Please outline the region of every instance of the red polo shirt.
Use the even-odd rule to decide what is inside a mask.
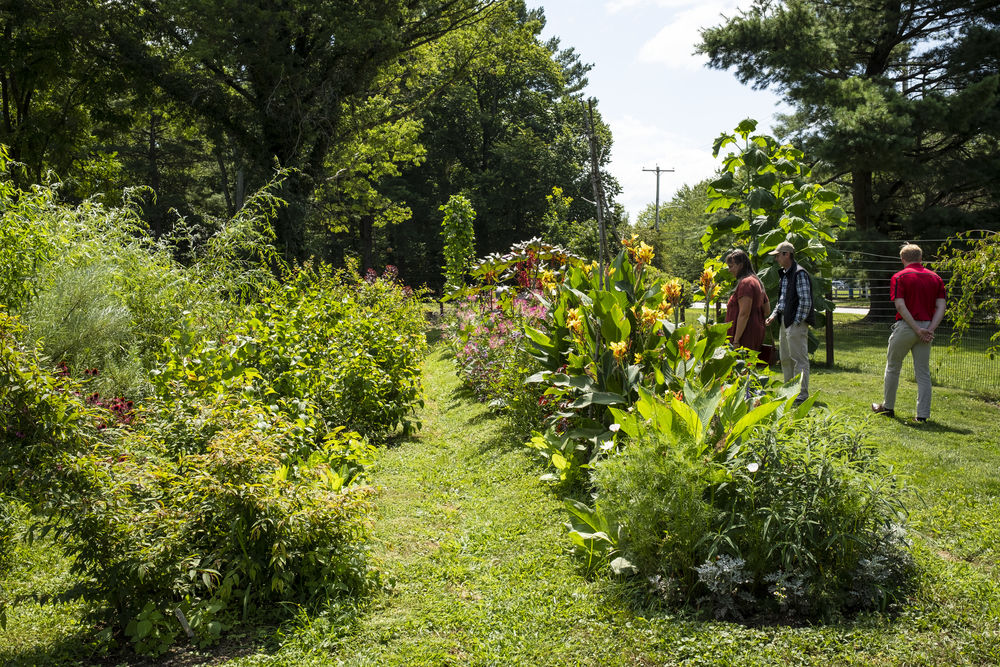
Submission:
[[[925,268],[921,263],[917,262],[908,265],[902,270],[893,275],[890,286],[890,298],[894,301],[899,298],[903,298],[908,309],[916,321],[931,321],[936,309],[936,300],[947,298],[943,281],[935,272]],[[895,319],[900,321],[901,315],[897,312]]]

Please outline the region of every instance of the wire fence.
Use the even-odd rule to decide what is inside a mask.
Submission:
[[[880,374],[884,371],[887,342],[896,311],[888,293],[891,276],[902,268],[898,253],[901,241],[869,241],[838,241],[837,246],[844,256],[843,264],[835,268],[832,295],[836,306],[832,327],[814,331],[820,338],[820,346],[813,354],[814,363],[821,363],[832,356],[833,367]],[[947,319],[937,330],[931,361],[932,382],[936,385],[960,388],[992,399],[1000,398],[1000,356],[990,353],[991,339],[998,331],[998,313],[982,313],[959,340],[953,337],[954,331]],[[919,243],[924,250],[924,263],[932,268],[941,240],[923,240]],[[914,380],[912,366],[904,366],[903,379]],[[941,273],[946,282],[950,276]]]

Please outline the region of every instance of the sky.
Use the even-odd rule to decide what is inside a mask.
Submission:
[[[706,57],[693,54],[700,28],[722,24],[723,16],[734,17],[738,5],[749,6],[748,0],[527,0],[528,7],[544,7],[546,21],[543,38],[559,37],[561,48],[573,47],[584,63],[593,64],[584,95],[598,99],[597,107],[614,136],[609,170],[624,190],[618,198],[634,223],[639,212],[656,199],[656,175],[642,169],[675,169],[673,173],[660,173],[660,205],[664,205],[681,186],[694,184],[712,175],[721,162],[711,156],[712,142],[723,132],[732,131],[743,118],[756,118],[759,131],[771,132],[777,112],[788,111],[772,91],[756,91],[739,83],[732,72],[708,69]]]

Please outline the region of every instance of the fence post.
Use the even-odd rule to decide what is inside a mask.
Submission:
[[[834,339],[833,316],[833,311],[828,309],[826,312],[826,324],[825,328],[826,332],[826,361],[827,367],[832,367],[834,363]],[[832,300],[832,296],[827,298]]]

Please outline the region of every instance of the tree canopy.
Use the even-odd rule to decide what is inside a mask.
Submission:
[[[699,51],[708,55],[711,68],[734,69],[738,80],[758,88],[774,88],[793,108],[782,129],[802,148],[822,161],[830,178],[848,185],[852,194],[855,224],[861,232],[879,235],[918,237],[925,228],[939,232],[981,225],[996,215],[1000,200],[1000,6],[995,0],[901,0],[874,3],[857,0],[760,0],[720,25],[703,31]]]
[[[454,194],[465,194],[474,205],[480,255],[539,234],[552,188],[561,187],[573,201],[571,215],[582,220],[590,216],[587,152],[579,98],[589,66],[556,39],[543,40],[544,12],[527,8],[523,0],[375,0],[363,3],[174,0],[106,2],[95,0],[20,0],[0,4],[0,27],[6,43],[0,55],[0,144],[8,145],[20,186],[59,179],[61,196],[78,201],[99,192],[113,201],[132,186],[149,186],[155,194],[142,203],[142,216],[156,235],[167,233],[180,218],[210,234],[220,219],[235,216],[250,194],[270,181],[278,167],[285,171],[279,196],[285,203],[274,223],[278,244],[287,259],[357,257],[364,266],[397,263],[405,279],[439,285],[441,277],[440,206]],[[608,127],[598,120],[597,132],[605,149],[612,144]],[[618,186],[604,173],[605,190],[613,197]]]

